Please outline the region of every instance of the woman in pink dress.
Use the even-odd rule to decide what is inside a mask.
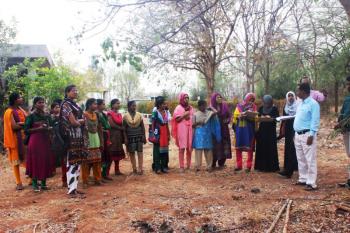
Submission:
[[[174,111],[174,115],[172,121],[172,135],[175,140],[175,142],[179,149],[179,155],[180,171],[183,172],[185,167],[184,160],[184,155],[186,150],[187,170],[191,167],[192,140],[192,126],[193,108],[189,104],[189,98],[188,94],[184,93],[180,93],[179,100],[180,98],[180,104],[176,107]]]

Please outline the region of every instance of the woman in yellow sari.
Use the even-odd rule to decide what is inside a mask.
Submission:
[[[19,106],[23,104],[23,99],[20,94],[16,93],[12,93],[9,97],[9,106],[5,112],[4,117],[4,145],[7,151],[9,160],[11,165],[12,165],[17,186],[16,189],[19,190],[23,190],[23,186],[21,180],[19,168],[20,164],[24,164],[25,158],[25,148],[23,143],[24,137],[23,127],[25,120],[26,116],[26,112]]]

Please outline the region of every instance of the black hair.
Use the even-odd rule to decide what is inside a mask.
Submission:
[[[302,83],[303,79],[309,79],[307,80],[311,81],[309,77],[310,76],[304,75],[303,75],[299,82],[300,83]]]
[[[85,106],[85,110],[87,111],[90,107],[92,104],[96,102],[96,99],[94,98],[91,98],[87,99]]]
[[[165,98],[162,96],[157,96],[155,99],[155,108],[156,106],[158,110],[165,101]]]
[[[50,107],[51,107],[51,111],[52,110],[57,106],[60,106],[60,103],[56,102],[53,102]]]
[[[35,96],[37,97],[34,97],[33,101],[32,112],[34,110],[35,106],[37,103],[37,102],[41,101],[45,101],[43,97],[39,96]]]
[[[119,99],[115,99],[117,98],[113,99],[112,99],[110,103],[112,109],[112,106],[118,102],[120,102]]]
[[[350,81],[350,77],[349,75],[346,79],[346,81]]]
[[[128,111],[132,105],[137,103],[135,102],[137,101],[132,100],[130,101],[128,101],[127,105]]]
[[[70,85],[68,85],[65,89],[65,98],[67,98],[67,94],[74,88],[76,88],[76,85],[72,84]]]
[[[17,100],[21,97],[19,93],[15,92],[14,92],[10,94],[9,97],[9,104],[10,106],[14,106],[14,105],[16,101]]]
[[[54,103],[58,103],[57,104],[61,105],[62,101],[62,99],[56,99],[52,102]]]
[[[98,106],[102,105],[104,102],[104,100],[102,99],[97,99],[96,101]]]
[[[311,90],[310,84],[306,83],[302,83],[300,84],[298,89],[304,92],[309,95]]]
[[[198,100],[197,104],[198,106],[198,107],[206,105],[208,103],[204,100]]]

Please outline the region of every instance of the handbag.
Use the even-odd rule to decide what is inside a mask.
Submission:
[[[159,130],[158,127],[155,127],[155,122],[153,122],[152,125],[153,126],[149,128],[149,136],[148,141],[154,144],[159,144],[160,140]]]

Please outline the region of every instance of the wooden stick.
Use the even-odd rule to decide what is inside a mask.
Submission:
[[[335,206],[337,207],[337,208],[342,210],[345,211],[350,212],[350,207],[348,207],[340,204]]]
[[[284,226],[283,231],[283,233],[287,233],[288,224],[289,220],[290,211],[291,205],[293,201],[291,200],[289,200],[286,213],[286,217]]]
[[[271,233],[273,230],[276,224],[281,216],[287,205],[289,201],[289,198],[286,203],[282,206],[275,218],[269,229],[265,232],[267,233]]]

